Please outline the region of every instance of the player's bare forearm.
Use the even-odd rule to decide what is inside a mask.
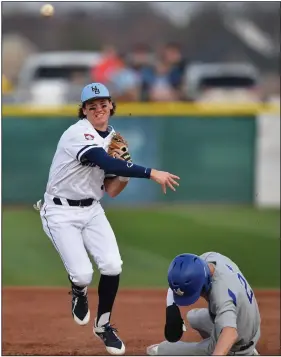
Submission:
[[[113,198],[120,194],[128,184],[128,181],[124,182],[119,180],[119,177],[114,177],[116,178],[107,178],[104,180],[104,184],[105,190],[109,196]]]
[[[226,356],[229,352],[231,348],[235,343],[237,341],[238,335],[237,331],[235,328],[231,327],[224,327],[220,335],[214,351],[212,355],[215,356]]]

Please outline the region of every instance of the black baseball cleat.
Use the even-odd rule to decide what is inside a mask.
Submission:
[[[90,312],[88,307],[87,288],[88,287],[86,287],[82,289],[76,288],[72,285],[72,291],[69,293],[72,294],[72,315],[75,322],[80,325],[85,325],[89,322],[90,318]]]
[[[98,327],[96,324],[96,319],[95,319],[93,332],[95,336],[99,337],[101,340],[105,345],[107,352],[111,354],[112,355],[123,355],[125,352],[125,346],[121,340],[116,334],[117,330],[117,329],[112,327],[109,322],[102,326],[103,327]]]

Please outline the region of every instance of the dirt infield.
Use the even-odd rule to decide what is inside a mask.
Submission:
[[[92,315],[90,324],[82,327],[75,324],[71,316],[71,296],[67,295],[68,290],[64,289],[34,288],[4,288],[2,296],[2,355],[106,355],[103,344],[92,335],[92,326],[97,304],[96,290],[89,290],[89,302]],[[112,317],[112,323],[117,325],[119,333],[126,345],[126,355],[144,355],[147,345],[163,341],[163,327],[165,315],[165,306],[166,290],[120,290],[116,302]],[[257,291],[256,295],[260,307],[262,319],[262,336],[258,346],[259,352],[263,355],[280,355],[280,291]],[[190,329],[185,335],[184,340],[188,341],[199,340],[199,335]],[[205,306],[205,302],[200,302],[197,306]]]

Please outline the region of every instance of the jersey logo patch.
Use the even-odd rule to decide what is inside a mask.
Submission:
[[[175,294],[180,295],[178,296],[183,296],[184,294],[184,292],[179,289],[181,288],[176,289],[178,290],[174,289]]]
[[[94,138],[94,136],[90,134],[84,134],[86,140],[93,140]]]

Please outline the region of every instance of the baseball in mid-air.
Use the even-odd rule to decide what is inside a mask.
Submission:
[[[46,4],[42,6],[40,12],[42,16],[49,17],[53,16],[54,12],[54,8],[53,5],[49,4]]]

